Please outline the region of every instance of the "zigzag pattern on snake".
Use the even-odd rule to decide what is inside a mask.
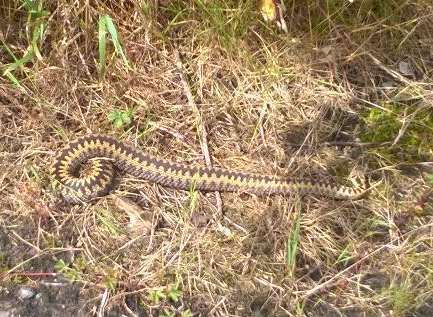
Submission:
[[[350,187],[323,181],[291,178],[246,173],[215,167],[196,167],[153,157],[133,147],[110,136],[93,134],[81,137],[67,145],[56,158],[51,171],[56,179],[60,184],[60,191],[65,201],[72,203],[82,203],[107,194],[112,188],[115,167],[135,177],[157,183],[172,188],[187,190],[193,188],[200,191],[246,192],[264,196],[272,194],[289,194],[293,193],[321,195],[337,199],[358,199],[364,196],[366,189],[362,187]],[[83,162],[88,164],[87,172],[83,173],[81,169]]]

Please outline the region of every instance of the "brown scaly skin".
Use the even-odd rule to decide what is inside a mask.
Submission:
[[[293,193],[322,195],[337,199],[358,199],[363,197],[366,192],[365,188],[355,188],[318,181],[251,174],[233,171],[221,168],[194,167],[153,157],[110,136],[100,135],[88,135],[79,138],[71,143],[60,152],[52,167],[52,173],[54,177],[61,185],[61,192],[64,199],[71,203],[82,203],[104,195],[110,191],[114,174],[113,164],[119,169],[135,177],[157,183],[172,188],[187,190],[193,188],[201,191],[246,192],[264,196],[272,194],[288,194]],[[81,164],[90,162],[89,172],[83,175],[79,172]]]

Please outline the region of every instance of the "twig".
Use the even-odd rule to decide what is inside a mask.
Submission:
[[[351,98],[355,101],[357,101],[362,102],[368,105],[381,110],[389,113],[392,112],[391,110],[381,106],[377,104],[367,100],[366,100],[355,96]]]
[[[10,273],[9,276],[17,276],[34,277],[55,277],[59,276],[59,273],[47,272],[13,272],[15,273]]]
[[[185,140],[185,137],[180,133],[176,131],[175,130],[168,127],[163,126],[150,122],[150,125],[156,129],[167,133],[178,139],[183,140]]]
[[[207,139],[207,131],[204,125],[202,116],[191,92],[190,86],[187,80],[182,62],[180,58],[179,52],[177,49],[174,51],[175,59],[175,63],[178,70],[185,94],[187,98],[189,107],[195,112],[197,121],[197,125],[198,129],[201,133],[200,141],[202,150],[205,160],[207,166],[212,168],[212,162],[210,157],[208,144]],[[215,192],[217,206],[217,210],[220,215],[222,214],[222,201],[221,196],[219,192]]]
[[[424,107],[419,107],[421,108],[418,108],[411,114],[407,116],[406,115],[406,108],[405,111],[405,116],[401,127],[399,130],[398,134],[391,145],[391,147],[395,146],[404,135],[407,129],[412,122],[415,118],[417,114],[421,111],[425,109]]]
[[[123,300],[122,305],[123,307],[129,315],[131,317],[138,317],[138,315],[136,314],[130,309],[125,301],[126,300]]]
[[[392,143],[388,141],[386,142],[367,142],[347,141],[336,141],[332,142],[321,142],[319,146],[322,147],[334,147],[338,146],[343,147],[369,148],[374,147],[380,147],[391,144]],[[298,148],[302,146],[303,147],[307,149],[317,148],[313,145],[302,144],[298,143],[286,143],[285,146],[292,148]]]
[[[27,240],[24,239],[13,230],[11,230],[12,234],[22,242],[27,245],[33,248],[37,252],[41,252],[41,249],[27,241]]]
[[[98,309],[97,316],[99,317],[103,317],[105,312],[105,308],[107,305],[108,300],[109,296],[109,294],[108,289],[105,289],[103,294],[102,295],[101,302]]]
[[[42,252],[35,255],[23,261],[16,265],[12,268],[7,271],[0,274],[0,281],[3,281],[7,276],[13,272],[18,268],[35,259],[43,255],[47,254],[47,252],[42,251]]]
[[[381,69],[391,76],[395,79],[407,85],[411,85],[414,83],[403,76],[397,72],[387,67],[375,57],[372,54],[368,53],[367,54],[373,62],[375,64]]]

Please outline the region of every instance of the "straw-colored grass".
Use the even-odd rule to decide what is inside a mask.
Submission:
[[[129,316],[289,316],[431,316],[433,312],[432,201],[431,197],[433,149],[432,71],[433,5],[428,1],[293,1],[286,4],[287,34],[281,33],[272,24],[264,23],[254,1],[152,1],[11,1],[0,1],[0,273],[0,300],[11,290],[26,284],[37,288],[54,273],[80,286],[80,299],[75,305],[90,315],[119,311]],[[260,173],[332,179],[338,182],[349,182],[354,173],[362,172],[376,186],[368,198],[355,202],[296,196],[263,198],[237,193],[207,194],[172,190],[125,176],[112,194],[86,206],[67,206],[58,199],[47,169],[55,153],[70,141],[89,132],[108,133],[160,157],[195,165],[206,165],[206,145],[213,165]]]

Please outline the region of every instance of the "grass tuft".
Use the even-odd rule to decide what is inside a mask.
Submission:
[[[111,17],[107,15],[104,15],[100,17],[98,24],[99,62],[99,67],[98,67],[100,78],[101,78],[105,75],[106,61],[106,57],[107,53],[106,48],[106,42],[107,32],[110,34],[113,45],[114,45],[115,53],[121,57],[125,66],[127,70],[130,69],[130,64],[123,50],[118,34],[117,29]]]
[[[35,57],[39,60],[43,60],[39,47],[42,46],[45,38],[46,28],[46,21],[49,15],[49,12],[43,8],[43,1],[24,0],[23,6],[27,12],[27,20],[26,35],[28,46],[21,58],[16,56],[5,41],[0,37],[3,48],[4,48],[13,62],[6,65],[3,69],[2,75],[11,81],[14,86],[21,89],[24,89],[21,84],[15,73],[17,71],[22,71],[26,72],[24,66],[32,61]]]
[[[298,214],[294,222],[294,226],[291,232],[287,241],[287,247],[286,262],[289,273],[289,275],[292,275],[296,267],[296,258],[298,250],[298,246],[300,237],[300,228],[301,218]]]

